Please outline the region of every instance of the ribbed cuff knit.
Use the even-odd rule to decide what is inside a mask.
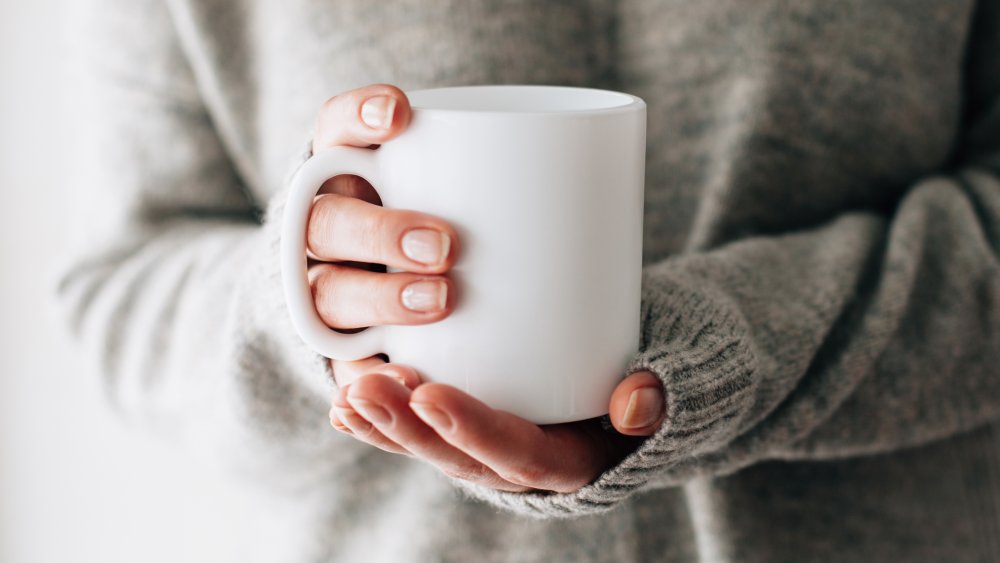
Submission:
[[[329,360],[311,349],[300,337],[293,326],[284,295],[280,257],[280,245],[284,210],[291,182],[294,175],[311,156],[312,138],[311,133],[292,159],[283,189],[274,195],[268,204],[265,214],[261,234],[264,249],[257,279],[247,281],[255,286],[252,294],[258,301],[255,323],[278,341],[277,345],[297,368],[294,375],[300,378],[304,386],[312,391],[325,397],[329,397],[334,386],[333,374]]]
[[[635,451],[592,483],[573,493],[561,494],[502,492],[458,481],[458,486],[470,496],[514,512],[537,518],[570,517],[607,511],[636,492],[650,486],[678,463],[693,456],[722,447],[736,435],[754,399],[756,380],[754,371],[755,361],[746,326],[738,315],[726,310],[703,293],[665,278],[653,279],[648,276],[644,285],[642,350],[627,367],[626,374],[647,369],[657,375],[663,384],[666,400],[666,418],[661,428]]]

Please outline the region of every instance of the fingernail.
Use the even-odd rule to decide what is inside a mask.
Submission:
[[[349,399],[352,406],[356,410],[367,420],[377,425],[384,425],[390,423],[392,418],[388,411],[382,407],[372,402],[362,399]]]
[[[421,280],[409,284],[402,290],[401,300],[405,308],[417,312],[437,312],[445,309],[447,301],[448,286],[444,281],[436,280]]]
[[[349,425],[353,425],[357,427],[358,431],[362,432],[366,431],[371,427],[371,423],[359,416],[355,409],[351,407],[334,406],[337,415],[349,432],[353,433],[353,431]]]
[[[424,403],[411,402],[410,406],[413,411],[419,418],[432,427],[439,430],[450,431],[453,425],[453,421],[449,415],[435,406]]]
[[[331,426],[335,429],[342,432],[350,433],[350,429],[340,420],[340,416],[337,412],[336,408],[332,408],[329,413],[329,418]]]
[[[363,122],[369,127],[375,129],[388,129],[391,125],[396,104],[396,98],[389,96],[375,96],[365,101],[361,107],[361,117]]]
[[[401,243],[403,253],[410,259],[420,263],[431,265],[440,263],[446,259],[450,250],[450,238],[448,234],[431,229],[420,228],[408,231],[402,238]]]
[[[660,418],[663,407],[660,390],[652,387],[643,387],[632,391],[622,419],[622,427],[628,429],[638,429],[647,427],[653,424]]]

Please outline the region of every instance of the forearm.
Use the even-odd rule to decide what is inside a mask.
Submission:
[[[663,376],[680,441],[692,455],[709,455],[723,471],[769,457],[822,457],[891,450],[947,436],[993,419],[1000,412],[994,368],[1000,361],[1000,330],[998,240],[988,236],[1000,216],[1000,186],[993,176],[968,171],[949,178],[935,178],[919,183],[901,202],[891,222],[865,215],[847,216],[821,229],[778,239],[748,240],[700,257],[683,258],[657,266],[652,276],[665,290],[651,294],[649,307],[663,312],[651,323],[649,347],[636,363],[648,365]],[[681,314],[664,311],[676,298],[668,294],[673,286],[714,304],[701,334],[687,338],[670,337],[665,329]],[[702,366],[684,365],[680,359],[695,351],[710,351],[713,340],[732,342],[729,354],[708,353]]]
[[[352,444],[338,441],[325,427],[328,373],[327,363],[301,343],[289,325],[282,301],[271,228],[218,220],[186,219],[172,220],[140,235],[123,236],[129,245],[102,249],[80,258],[60,283],[60,298],[115,404],[136,420],[153,425],[161,434],[178,435],[187,442],[224,453],[235,464],[257,466],[262,450],[270,458],[318,468],[329,464],[333,458],[345,459]],[[336,457],[329,455],[333,447],[341,449]]]
[[[968,170],[950,177],[929,179],[917,184],[900,203],[892,220],[867,213],[847,214],[817,229],[782,236],[750,238],[706,253],[675,257],[645,268],[642,349],[627,371],[649,369],[662,380],[667,402],[664,424],[637,451],[589,485],[572,494],[545,495],[503,493],[463,484],[472,495],[535,518],[567,516],[604,511],[638,490],[679,485],[696,477],[723,475],[767,459],[822,459],[888,451],[952,435],[1000,417],[1000,379],[995,375],[1000,359],[1000,183],[994,175]]]
[[[86,47],[88,96],[83,98],[80,128],[87,133],[87,164],[67,192],[79,219],[58,293],[64,309],[114,402],[135,418],[155,425],[161,433],[180,434],[190,443],[220,453],[247,471],[280,464],[284,483],[298,471],[314,475],[327,473],[332,463],[347,463],[358,448],[325,429],[329,372],[326,361],[304,347],[288,323],[282,295],[277,256],[279,208],[285,197],[280,185],[249,187],[257,179],[236,169],[248,159],[215,125],[174,31],[170,13],[161,2],[126,3],[110,0],[94,16]],[[290,165],[303,161],[302,146],[288,146]],[[262,223],[259,209],[273,208]]]

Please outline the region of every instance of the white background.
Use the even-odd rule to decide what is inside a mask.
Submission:
[[[254,507],[249,493],[203,466],[117,421],[103,401],[97,377],[79,370],[73,347],[54,312],[52,293],[56,256],[67,235],[60,228],[73,212],[61,204],[74,185],[72,161],[53,164],[49,157],[67,158],[77,139],[72,62],[73,22],[66,12],[73,0],[0,0],[0,561],[5,563],[90,562],[106,563],[228,561],[243,559],[240,540],[253,536],[249,520]]]

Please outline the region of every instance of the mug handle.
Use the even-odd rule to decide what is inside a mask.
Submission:
[[[338,175],[347,174],[358,175],[374,185],[378,184],[378,167],[374,150],[350,147],[333,147],[317,153],[303,164],[292,180],[284,211],[280,247],[280,260],[285,298],[294,328],[306,344],[325,357],[348,361],[362,359],[382,352],[385,326],[374,326],[353,334],[340,333],[325,325],[316,311],[307,276],[306,243],[308,217],[316,193],[327,180]]]

